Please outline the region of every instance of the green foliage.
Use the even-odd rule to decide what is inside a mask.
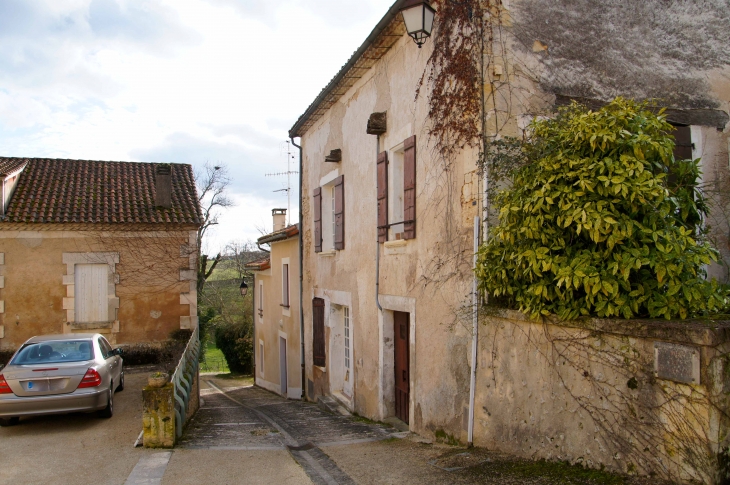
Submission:
[[[230,371],[235,373],[252,374],[253,341],[247,330],[248,326],[243,323],[225,323],[216,326],[215,339],[216,347],[222,351],[228,364]]]
[[[707,209],[697,186],[699,160],[674,160],[672,128],[660,111],[657,115],[644,104],[618,98],[595,113],[576,103],[561,109],[555,118],[532,122],[530,139],[524,142],[521,156],[528,157],[528,162],[514,171],[512,187],[498,194],[499,222],[479,251],[476,272],[482,289],[505,304],[536,317],[551,314],[567,319],[583,316],[684,318],[718,311],[728,306],[728,291],[715,282],[704,280],[703,267],[719,257],[699,229]]]

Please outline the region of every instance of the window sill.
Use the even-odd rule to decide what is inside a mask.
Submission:
[[[290,305],[281,304],[279,305],[285,309],[290,309]]]
[[[112,329],[114,322],[67,322],[71,327],[72,330],[81,330],[104,329]]]
[[[384,255],[405,254],[406,250],[408,244],[408,240],[400,240],[386,241],[384,244]]]
[[[332,257],[336,255],[337,251],[333,249],[331,250],[324,251],[317,253],[319,256],[326,257]]]

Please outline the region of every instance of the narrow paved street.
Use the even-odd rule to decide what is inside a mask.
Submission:
[[[287,400],[261,389],[253,387],[242,387],[225,388],[225,381],[201,376],[201,393],[204,403],[189,426],[180,444],[180,448],[191,450],[220,450],[263,451],[284,450],[298,463],[312,482],[316,484],[348,484],[355,483],[319,448],[365,443],[390,438],[396,430],[382,426],[356,421],[349,417],[333,415],[322,410],[314,404]]]
[[[427,441],[356,417],[347,417],[330,414],[311,403],[287,400],[259,388],[251,387],[248,381],[201,376],[201,393],[204,403],[189,425],[179,445],[173,450],[158,450],[132,447],[141,429],[141,394],[148,372],[129,370],[125,390],[115,396],[115,416],[110,419],[98,419],[95,415],[77,414],[23,419],[18,426],[0,429],[0,484],[27,485],[46,483],[85,485],[141,485],[328,484],[388,485],[395,484],[439,485],[452,484],[548,485],[553,484],[658,484],[654,479],[624,479],[565,465],[522,461],[482,449],[466,449]]]

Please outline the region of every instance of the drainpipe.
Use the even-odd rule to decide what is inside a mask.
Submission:
[[[379,274],[380,252],[380,243],[377,236],[377,229],[376,232],[376,278],[375,287],[376,305],[381,313],[383,309],[379,301]],[[377,135],[376,150],[376,162],[380,152],[380,135]],[[377,227],[377,221],[376,224]]]
[[[472,303],[473,323],[472,338],[471,361],[470,391],[469,404],[468,429],[468,446],[472,448],[473,444],[474,412],[477,360],[478,326],[478,284],[475,272],[473,279],[473,299]],[[473,267],[476,268],[477,258],[477,254],[479,246],[479,232],[480,220],[479,216],[475,216],[474,221],[474,246]]]
[[[298,237],[299,241],[299,302],[300,324],[300,342],[301,346],[300,353],[301,375],[301,396],[302,400],[306,397],[305,386],[305,355],[304,332],[303,297],[303,235],[304,229],[302,213],[302,188],[303,158],[301,146],[294,143],[294,137],[290,137],[292,144],[299,149],[299,233]]]

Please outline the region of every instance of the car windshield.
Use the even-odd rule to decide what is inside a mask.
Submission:
[[[70,362],[76,362],[90,360],[94,358],[94,352],[91,340],[65,340],[63,341],[51,341],[27,344],[18,353],[11,362],[11,365],[25,365],[55,363]]]

